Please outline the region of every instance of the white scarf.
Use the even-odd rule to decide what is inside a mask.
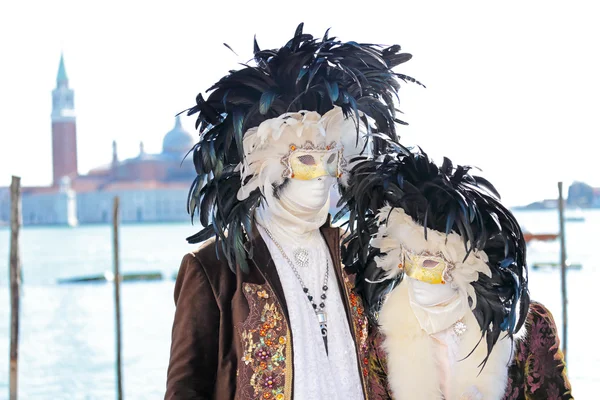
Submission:
[[[356,349],[351,334],[337,282],[335,270],[326,244],[319,230],[327,219],[329,208],[329,200],[321,207],[312,209],[302,205],[302,199],[288,197],[284,188],[278,199],[273,196],[270,190],[266,190],[267,204],[256,209],[255,216],[261,234],[274,261],[282,286],[287,305],[293,339],[294,399],[353,400],[364,399],[357,361]],[[328,346],[329,354],[326,353],[318,321],[313,308],[292,269],[277,247],[262,228],[268,229],[290,259],[294,263],[294,251],[300,247],[309,251],[309,265],[305,267],[296,266],[302,280],[313,296],[316,304],[320,303],[327,259],[329,263],[329,278],[325,301],[328,323]]]
[[[329,214],[330,201],[328,196],[324,205],[314,208],[308,207],[303,205],[302,199],[294,199],[289,196],[284,188],[279,194],[279,199],[275,197],[272,190],[265,190],[264,196],[266,201],[262,203],[255,213],[255,217],[258,224],[269,229],[278,241],[282,244],[280,240],[289,241],[302,240],[319,233],[319,229],[326,221]],[[267,180],[265,187],[271,187],[272,183]]]

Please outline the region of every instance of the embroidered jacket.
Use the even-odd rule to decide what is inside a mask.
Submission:
[[[559,340],[555,323],[551,313],[540,303],[532,302],[525,327],[526,331],[524,336],[516,340],[514,358],[509,368],[507,385],[503,400],[567,400],[572,398],[570,383],[568,379],[563,355],[559,345]],[[368,345],[370,349],[369,360],[369,399],[393,399],[388,383],[393,377],[388,374],[387,365],[387,355],[382,346],[383,336],[377,329],[372,327],[368,340]]]
[[[217,257],[214,241],[209,241],[196,251],[183,257],[175,287],[176,312],[173,325],[171,351],[165,399],[272,399],[276,400],[293,399],[293,358],[292,335],[283,289],[267,247],[257,232],[252,239],[254,252],[249,273],[231,273],[224,256]],[[367,324],[360,300],[352,291],[351,279],[341,268],[339,229],[331,227],[329,221],[320,229],[330,251],[335,271],[357,353],[364,394],[370,390],[365,386],[368,373],[367,344]]]

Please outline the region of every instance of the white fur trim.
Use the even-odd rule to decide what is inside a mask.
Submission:
[[[434,352],[433,339],[422,330],[409,305],[408,285],[400,284],[389,296],[380,313],[379,323],[385,336],[383,347],[387,354],[389,384],[395,398],[402,399],[437,400],[442,398],[440,387],[441,379]],[[485,367],[480,375],[480,365],[487,353],[485,337],[475,349],[481,335],[479,326],[472,312],[468,311],[462,320],[467,326],[467,330],[459,339],[457,362],[451,369],[449,396],[446,400],[459,400],[479,397],[488,400],[498,400],[504,397],[508,376],[508,368],[513,352],[512,341],[502,335],[493,349]],[[469,357],[465,357],[475,348]]]

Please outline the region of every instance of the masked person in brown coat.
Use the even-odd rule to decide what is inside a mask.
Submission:
[[[366,319],[358,297],[352,293],[352,277],[346,274],[340,260],[340,231],[329,224],[330,194],[333,186],[345,187],[350,160],[358,154],[377,155],[388,149],[378,135],[396,139],[394,99],[399,88],[398,79],[414,81],[411,77],[392,72],[392,68],[411,58],[397,46],[388,47],[340,41],[327,35],[319,40],[303,33],[301,24],[292,39],[279,50],[260,50],[255,42],[254,65],[230,73],[214,85],[206,101],[200,94],[188,114],[198,113],[199,142],[192,151],[198,175],[190,190],[189,209],[193,216],[197,210],[204,229],[187,240],[192,243],[204,242],[201,247],[183,258],[175,288],[175,314],[165,399],[328,399],[358,400],[367,397],[366,378],[367,372]]]

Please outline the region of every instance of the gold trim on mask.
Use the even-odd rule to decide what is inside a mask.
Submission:
[[[286,168],[282,175],[285,178],[292,178],[300,180],[310,180],[324,176],[340,177],[342,173],[345,163],[342,149],[336,147],[335,141],[326,146],[326,145],[315,146],[312,142],[308,141],[302,146],[290,145],[290,150],[286,156],[282,158],[281,162]]]
[[[428,253],[415,254],[403,249],[402,252],[402,263],[398,266],[404,269],[405,274],[413,279],[432,284],[445,284],[451,281],[451,277],[449,273],[454,267],[454,265],[446,260],[441,254],[437,255],[428,254]]]

